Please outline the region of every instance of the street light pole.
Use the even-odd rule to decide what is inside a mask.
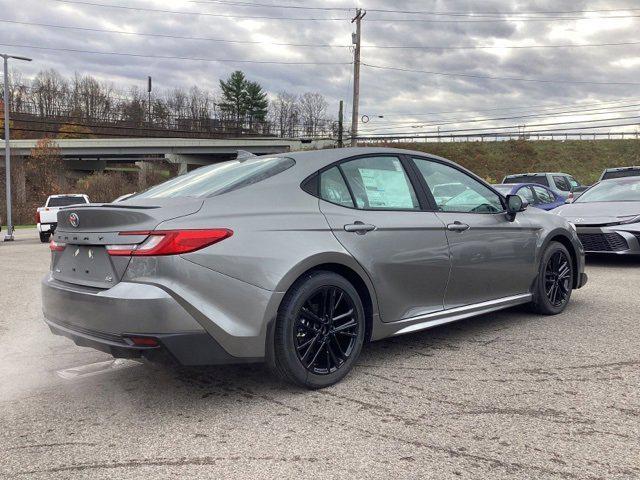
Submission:
[[[10,161],[11,156],[10,147],[10,112],[8,85],[8,62],[9,58],[26,61],[32,61],[32,59],[24,57],[0,54],[3,59],[4,67],[4,127],[5,149],[5,170],[6,192],[7,229],[4,241],[14,241],[14,235],[12,217],[11,188]]]

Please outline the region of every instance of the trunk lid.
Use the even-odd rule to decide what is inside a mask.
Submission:
[[[115,204],[91,204],[75,206],[59,210],[57,218],[57,227],[53,237],[56,242],[65,243],[66,247],[63,251],[53,252],[52,263],[52,276],[56,279],[64,282],[99,288],[111,288],[121,280],[130,261],[130,257],[116,257],[108,255],[105,245],[138,243],[144,240],[147,235],[123,236],[118,233],[125,231],[146,231],[153,230],[162,222],[196,213],[202,207],[203,199],[185,198],[144,199],[136,201],[133,197],[131,200]]]

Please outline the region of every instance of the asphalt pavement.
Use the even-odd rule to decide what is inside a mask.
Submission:
[[[588,260],[589,285],[575,293],[566,313],[553,317],[538,317],[521,308],[495,313],[430,330],[366,345],[355,370],[341,383],[325,390],[310,392],[280,383],[259,366],[188,369],[160,367],[132,361],[113,361],[108,355],[75,345],[70,340],[52,335],[41,319],[40,280],[49,268],[49,250],[38,241],[35,230],[19,230],[16,243],[0,243],[0,478],[78,478],[117,479],[162,478],[256,478],[585,479],[640,479],[640,260],[596,258]]]

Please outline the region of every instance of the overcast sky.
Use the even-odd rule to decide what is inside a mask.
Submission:
[[[369,45],[446,47],[467,46],[513,46],[639,42],[640,4],[633,0],[523,0],[517,1],[479,0],[362,0],[358,2],[346,0],[241,0],[250,3],[329,7],[362,7],[369,10],[363,22],[362,61],[368,64],[408,69],[490,76],[584,82],[601,82],[606,84],[541,83],[444,76],[362,67],[360,112],[372,118],[365,128],[372,132],[411,130],[411,125],[444,123],[479,117],[495,117],[540,113],[543,105],[591,105],[600,102],[635,103],[640,85],[613,85],[606,82],[640,83],[640,45],[576,48],[498,49],[454,50],[380,49]],[[80,0],[68,3],[55,0],[0,0],[0,20],[189,37],[200,37],[259,42],[251,44],[126,35],[0,22],[0,52],[32,56],[32,64],[13,64],[27,79],[42,69],[54,68],[64,75],[90,74],[126,89],[134,83],[144,89],[147,75],[154,78],[154,89],[197,86],[217,92],[218,79],[239,68],[270,92],[285,90],[295,94],[315,90],[325,95],[333,112],[342,98],[350,109],[352,81],[352,53],[349,47],[326,48],[273,45],[277,43],[350,45],[352,12],[228,5],[234,2],[147,0]],[[522,21],[523,14],[497,18],[374,12],[378,9],[468,13],[525,12],[524,18],[539,16],[528,12],[551,12],[618,9],[622,11],[562,14],[573,17],[591,17],[587,20],[547,19],[543,21]],[[304,63],[345,63],[341,65],[259,64],[132,57],[10,47],[5,44],[137,54],[199,58]],[[629,113],[602,111],[602,116],[547,117],[498,121],[481,125],[511,125],[639,115],[637,107],[624,107]],[[102,7],[96,4],[203,13],[198,15]],[[281,20],[258,18],[233,18],[228,16],[296,17],[308,20]],[[451,123],[440,128],[471,128],[478,124]],[[329,21],[314,21],[309,18],[337,18]]]

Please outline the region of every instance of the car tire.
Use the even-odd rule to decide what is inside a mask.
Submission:
[[[39,235],[41,243],[48,243],[50,239],[50,234],[48,233],[44,233],[40,232]]]
[[[273,336],[273,341],[267,354],[268,362],[273,371],[284,380],[309,389],[319,389],[335,384],[341,380],[349,373],[360,354],[365,336],[365,315],[362,302],[357,291],[350,282],[338,274],[327,271],[318,271],[306,275],[297,281],[286,294],[279,309]],[[330,308],[332,297],[335,307]]]
[[[542,256],[534,291],[534,299],[531,305],[535,312],[544,315],[555,315],[563,312],[568,304],[570,299],[574,282],[575,270],[570,253],[563,244],[553,241],[547,247]]]

